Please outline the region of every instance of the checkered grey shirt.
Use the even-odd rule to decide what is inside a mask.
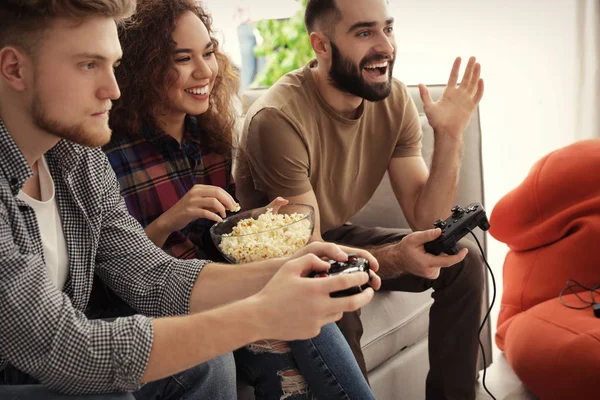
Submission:
[[[0,122],[0,371],[9,363],[54,390],[69,394],[136,390],[147,364],[153,339],[152,320],[147,317],[183,314],[188,312],[192,287],[205,262],[197,260],[183,261],[171,258],[149,240],[136,220],[130,216],[119,193],[118,183],[107,159],[101,149],[90,149],[62,140],[46,156],[53,179],[69,257],[69,276],[62,293],[55,288],[47,274],[40,234],[34,210],[16,196],[33,172],[2,122]],[[113,323],[87,320],[84,314],[91,292],[94,272],[128,303],[144,315],[116,319]]]

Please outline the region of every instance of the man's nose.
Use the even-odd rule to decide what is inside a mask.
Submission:
[[[103,100],[107,99],[114,100],[118,99],[121,94],[116,78],[113,72],[111,72],[102,86],[99,91],[98,97]]]
[[[380,39],[379,40],[375,49],[378,53],[389,55],[393,54],[395,50],[395,41],[393,37],[390,37],[386,35],[381,35]]]

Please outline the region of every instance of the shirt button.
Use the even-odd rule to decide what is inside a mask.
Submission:
[[[17,178],[11,178],[10,183],[10,185],[14,186],[18,184],[18,182]]]

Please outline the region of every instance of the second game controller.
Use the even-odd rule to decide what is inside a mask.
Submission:
[[[438,238],[425,244],[425,250],[429,253],[436,255],[443,253],[453,255],[458,253],[457,242],[466,235],[473,229],[477,227],[485,231],[489,229],[490,225],[483,206],[479,203],[472,203],[464,208],[458,205],[454,206],[451,210],[452,214],[445,221],[439,220],[434,223],[435,227],[440,228],[442,232]]]

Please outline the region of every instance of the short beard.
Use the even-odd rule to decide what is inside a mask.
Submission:
[[[68,140],[87,147],[98,147],[103,146],[109,142],[111,137],[111,130],[107,125],[105,129],[93,131],[87,128],[83,123],[71,125],[67,125],[61,122],[52,119],[46,113],[37,88],[34,93],[31,109],[34,124],[41,129],[49,133],[62,139]]]
[[[380,101],[388,97],[391,92],[392,84],[392,74],[394,62],[390,56],[386,58],[379,55],[368,56],[362,59],[359,65],[358,70],[351,60],[342,55],[338,47],[330,40],[332,51],[332,59],[331,68],[329,72],[329,80],[332,85],[341,91],[348,93],[372,102]],[[372,62],[384,60],[385,59],[389,60],[388,69],[388,81],[384,83],[368,84],[362,75],[362,71],[366,65]]]

